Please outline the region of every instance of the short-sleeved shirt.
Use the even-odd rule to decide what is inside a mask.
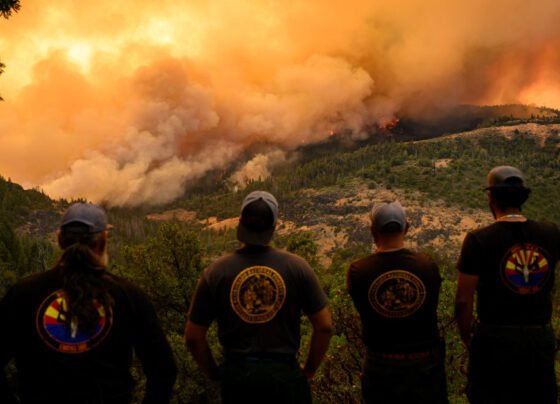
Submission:
[[[364,341],[369,350],[376,352],[402,353],[418,352],[435,347],[439,339],[436,312],[441,282],[441,277],[436,263],[429,255],[404,249],[387,252],[380,252],[352,262],[347,272],[347,288],[360,315]]]
[[[176,367],[172,352],[149,299],[138,287],[123,279],[108,273],[100,272],[99,276],[115,303],[109,309],[98,305],[99,319],[94,331],[85,333],[78,329],[69,329],[64,322],[67,304],[59,271],[57,268],[21,279],[11,288],[0,302],[0,317],[3,323],[0,334],[0,376],[4,376],[3,366],[11,359],[15,359],[22,402],[43,402],[78,403],[92,397],[102,397],[107,400],[123,397],[119,402],[126,403],[132,391],[133,381],[130,372],[133,350],[141,361],[147,378],[146,398],[144,402],[164,403],[169,401],[176,374]],[[0,398],[10,393],[6,391],[0,391]],[[0,382],[0,390],[6,389]]]
[[[314,314],[326,306],[327,298],[312,269],[304,259],[295,255],[266,246],[247,246],[219,259],[204,270],[198,283],[188,317],[193,323],[209,326],[213,320],[217,320],[219,338],[226,354],[268,353],[295,354],[299,348],[300,336],[300,322],[302,312],[308,315]]]
[[[550,321],[552,312],[552,289],[554,282],[554,273],[560,250],[560,231],[554,223],[527,220],[523,222],[498,221],[491,225],[468,233],[465,238],[457,266],[459,272],[479,276],[477,291],[477,310],[480,321],[484,323],[503,325],[532,324],[545,324]]]

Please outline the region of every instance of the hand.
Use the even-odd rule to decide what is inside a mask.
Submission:
[[[314,377],[315,372],[311,372],[308,370],[303,366],[301,366],[302,370],[302,371],[308,382]]]

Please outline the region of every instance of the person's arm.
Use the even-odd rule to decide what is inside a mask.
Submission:
[[[315,313],[308,316],[313,328],[309,349],[305,365],[303,371],[308,380],[313,377],[321,362],[327,350],[332,334],[332,322],[330,313],[327,307],[324,308]]]
[[[7,329],[0,332],[0,403],[15,404],[19,402],[15,397],[13,392],[10,388],[5,372],[5,368],[13,357],[15,342],[13,339],[15,332]],[[13,288],[0,300],[0,316],[6,324],[14,325],[15,321],[14,316],[15,309],[16,307],[14,302],[10,300]]]
[[[455,303],[455,314],[460,332],[461,338],[467,347],[470,347],[472,336],[473,307],[474,295],[478,284],[479,276],[459,272],[458,276]]]
[[[207,326],[199,325],[188,320],[185,329],[185,334],[186,344],[194,359],[203,373],[212,380],[218,379],[218,368],[215,360],[211,352],[206,336],[209,327]]]
[[[144,397],[143,404],[160,404],[169,402],[177,374],[177,368],[173,354],[166,337],[162,329],[152,304],[147,296],[142,292],[138,291],[136,302],[136,340],[134,346],[135,352],[141,362],[143,370],[146,376],[146,392]]]

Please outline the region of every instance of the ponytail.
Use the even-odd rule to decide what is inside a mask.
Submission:
[[[60,272],[64,291],[67,303],[67,308],[64,322],[69,329],[77,327],[82,333],[89,334],[94,333],[101,317],[97,307],[102,306],[107,312],[113,304],[113,300],[106,288],[105,275],[105,265],[102,258],[93,251],[101,240],[104,232],[94,233],[77,233],[61,231],[60,236],[60,243],[64,251],[56,265]]]

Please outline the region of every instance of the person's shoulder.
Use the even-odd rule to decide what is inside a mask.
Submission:
[[[355,273],[363,271],[368,270],[375,264],[377,254],[372,254],[365,257],[357,258],[352,260],[348,268],[348,273]]]
[[[296,254],[283,250],[275,249],[271,249],[271,254],[276,256],[281,259],[288,260],[292,261],[296,263],[308,265],[307,261],[302,257]]]
[[[215,259],[202,271],[202,275],[206,277],[211,276],[217,272],[221,271],[222,268],[227,267],[235,260],[239,258],[237,255],[237,251],[234,251],[221,256]]]
[[[107,271],[104,276],[109,284],[109,289],[110,293],[114,296],[116,295],[125,296],[129,299],[135,300],[140,299],[147,299],[148,297],[147,293],[138,285],[134,281],[114,274]]]
[[[413,258],[423,263],[433,264],[437,263],[436,262],[433,256],[428,253],[424,251],[418,251],[408,250]]]
[[[50,283],[57,282],[58,280],[58,274],[56,269],[51,269],[46,271],[32,274],[23,277],[16,281],[14,285],[12,285],[11,290],[18,293],[27,291],[28,290],[33,290],[37,287],[41,287],[46,286]]]
[[[372,254],[365,257],[363,257],[357,258],[351,261],[350,266],[357,267],[362,267],[369,264],[375,259],[376,255],[377,254]]]
[[[497,222],[495,222],[487,225],[481,226],[477,228],[471,230],[467,232],[467,236],[478,237],[482,236],[490,232],[495,231],[498,229]]]
[[[528,225],[538,227],[545,231],[548,231],[556,233],[560,233],[560,230],[557,224],[554,223],[549,221],[536,221],[528,218],[527,223]]]

